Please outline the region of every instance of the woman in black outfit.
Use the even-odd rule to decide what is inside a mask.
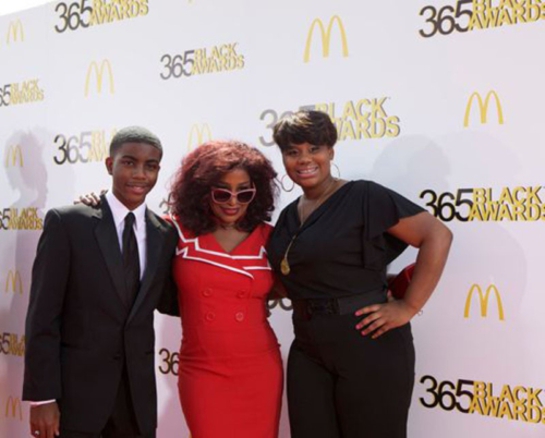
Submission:
[[[370,181],[346,181],[333,178],[330,171],[338,132],[327,114],[315,111],[300,111],[278,123],[274,129],[274,138],[281,150],[287,175],[303,189],[303,195],[282,211],[270,240],[268,251],[271,262],[293,302],[294,341],[291,347],[288,362],[288,401],[292,438],[406,438],[407,419],[414,380],[414,349],[409,321],[423,306],[435,288],[446,261],[453,234],[446,227],[423,209],[395,192]],[[408,245],[419,248],[413,279],[403,300],[387,299],[386,268]]]

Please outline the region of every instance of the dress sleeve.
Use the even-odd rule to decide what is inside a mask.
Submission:
[[[363,191],[363,218],[364,222],[363,241],[363,264],[366,269],[375,270],[382,270],[405,250],[408,245],[399,239],[387,233],[387,230],[398,223],[400,219],[412,216],[424,211],[424,209],[397,193],[381,185],[371,182],[366,182]]]

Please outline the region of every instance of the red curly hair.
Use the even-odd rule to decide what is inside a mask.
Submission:
[[[237,224],[238,229],[249,232],[262,222],[270,220],[278,190],[275,180],[276,174],[270,161],[257,149],[241,142],[233,141],[211,141],[203,144],[188,154],[182,161],[181,165],[174,178],[170,193],[169,200],[170,209],[183,225],[197,236],[214,231],[217,226],[210,205],[211,189],[216,186],[224,174],[235,169],[243,169],[248,173],[252,182],[256,189],[256,196],[248,206],[246,214]]]

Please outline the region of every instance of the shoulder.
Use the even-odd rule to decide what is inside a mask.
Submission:
[[[269,241],[268,240],[274,229],[274,228],[271,224],[265,223],[261,223],[261,224],[257,226],[257,232],[263,237],[265,241]]]
[[[92,207],[81,204],[65,206],[50,209],[46,214],[46,218],[56,218],[63,221],[84,220],[90,218],[96,214],[101,208]]]
[[[166,216],[162,216],[158,215],[154,212],[148,208],[146,211],[148,219],[149,219],[163,232],[169,234],[175,234],[175,229],[171,219]]]
[[[180,219],[176,215],[170,214],[168,216],[164,216],[162,219],[171,227],[173,231],[182,242],[184,242],[188,239],[192,239],[196,237],[194,233],[184,226]]]
[[[149,217],[153,218],[153,220],[157,221],[157,223],[164,227],[169,228],[173,227],[172,226],[172,222],[169,218],[168,216],[161,216],[155,213],[155,212],[148,208],[147,210],[146,210]]]
[[[384,197],[388,197],[392,195],[396,195],[397,193],[381,184],[370,180],[357,180],[353,182],[352,189],[354,193],[363,196],[364,199],[368,199],[372,200],[378,198]]]
[[[293,210],[297,210],[297,205],[299,201],[299,197],[297,198],[282,209],[276,222],[276,227],[284,221],[285,221],[286,217],[289,213],[289,212]]]
[[[356,180],[352,181],[352,184],[353,190],[360,192],[378,191],[386,189],[385,187],[380,184],[370,180],[366,180],[360,179],[361,180]]]

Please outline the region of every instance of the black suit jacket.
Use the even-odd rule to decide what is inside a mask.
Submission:
[[[172,296],[171,263],[177,240],[173,227],[150,211],[146,211],[147,263],[139,292],[132,308],[127,308],[122,298],[125,285],[123,274],[122,257],[111,211],[104,198],[99,210],[81,205],[50,210],[46,216],[33,267],[30,299],[26,323],[26,342],[23,399],[34,401],[57,399],[61,408],[61,428],[96,434],[103,428],[113,409],[124,364],[128,375],[136,417],[142,433],[148,433],[156,427],[156,388],[155,381],[153,312],[162,298]]]

